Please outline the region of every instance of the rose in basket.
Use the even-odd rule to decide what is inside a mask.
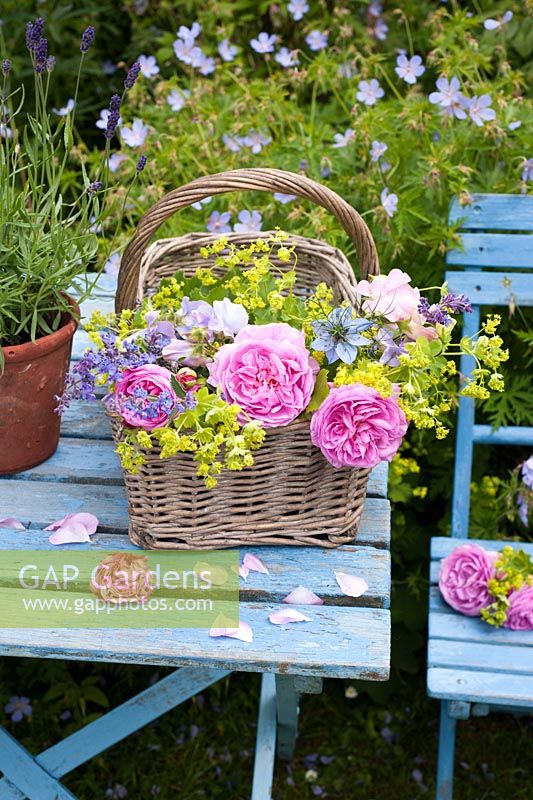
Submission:
[[[310,439],[334,467],[371,468],[395,455],[409,424],[434,430],[438,439],[447,435],[445,420],[456,394],[454,357],[464,353],[473,356],[478,366],[461,392],[481,399],[504,387],[498,365],[508,357],[496,332],[498,318],[488,318],[477,338],[453,343],[454,315],[471,310],[467,297],[449,294],[443,286],[438,300],[432,304],[400,269],[357,284],[355,304],[336,304],[331,289],[322,282],[307,296],[295,292],[297,248],[287,244],[287,236],[280,231],[240,247],[223,237],[200,252],[211,264],[186,277],[181,271],[161,281],[158,291],[134,309],[105,317],[96,312],[88,329],[95,345],[75,366],[58,408],[62,410],[72,398],[95,399],[97,385],[107,386],[106,409],[122,419],[123,437],[117,448],[125,468],[134,473],[143,462],[145,451],[159,445],[162,459],[183,452],[191,453],[208,488],[215,486],[221,469],[240,470],[253,464],[253,452],[261,446],[267,429],[289,425],[303,415],[310,415]]]

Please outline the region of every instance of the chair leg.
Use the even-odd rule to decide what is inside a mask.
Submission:
[[[456,719],[450,716],[450,706],[449,701],[441,700],[438,752],[436,800],[452,800],[453,796],[454,760],[456,729]]]
[[[275,757],[277,720],[276,707],[276,686],[275,675],[266,672],[262,677],[257,733],[251,800],[272,800],[272,788]]]
[[[277,733],[277,754],[280,759],[287,761],[292,759],[295,748],[298,730],[299,700],[300,694],[296,689],[294,676],[288,675],[276,675],[277,713],[278,724]]]

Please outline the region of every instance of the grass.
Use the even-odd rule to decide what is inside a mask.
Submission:
[[[338,798],[344,800],[408,800],[433,796],[436,763],[438,703],[427,699],[421,674],[408,692],[409,704],[398,695],[384,708],[373,703],[364,693],[350,700],[354,688],[340,681],[326,681],[322,696],[304,696],[301,707],[300,732],[295,758],[290,765],[277,761],[273,797],[277,800],[305,800],[316,797]],[[65,777],[64,783],[81,800],[108,798],[144,800],[194,800],[198,798],[248,800],[251,784],[259,686],[257,675],[234,674]],[[530,800],[531,739],[533,719],[496,714],[488,718],[459,723],[456,768],[456,797],[460,800]],[[17,724],[8,722],[7,727],[31,752],[38,752],[79,727],[77,704],[72,718],[64,720],[64,698],[38,700],[32,695],[33,717]],[[165,673],[144,667],[91,666],[74,664],[62,668],[75,678],[73,685],[78,685],[89,676],[98,676],[98,685],[114,706]],[[2,695],[23,691],[12,682],[17,674],[41,674],[40,690],[47,688],[42,662],[4,658],[0,675]],[[94,717],[95,704],[87,701],[85,721]]]

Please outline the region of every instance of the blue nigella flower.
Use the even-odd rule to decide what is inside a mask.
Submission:
[[[325,353],[329,364],[339,359],[345,363],[350,364],[354,362],[357,356],[358,347],[370,345],[372,341],[360,334],[373,325],[373,322],[366,319],[358,318],[354,319],[352,315],[353,311],[351,307],[333,309],[325,320],[320,320],[312,322],[313,329],[317,337],[311,344],[311,348]]]

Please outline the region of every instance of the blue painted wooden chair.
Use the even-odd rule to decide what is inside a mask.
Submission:
[[[270,800],[275,756],[290,760],[296,741],[299,698],[304,693],[320,693],[323,677],[380,680],[388,679],[390,658],[390,506],[386,498],[387,472],[385,463],[373,471],[356,543],[331,550],[308,547],[249,548],[270,568],[270,575],[251,572],[240,593],[240,616],[252,626],[255,640],[250,644],[232,639],[210,638],[207,630],[184,629],[120,630],[68,630],[0,628],[0,655],[173,666],[179,669],[115,709],[38,755],[31,754],[0,726],[0,800],[73,800],[74,796],[60,781],[64,775],[235,670],[262,673],[252,794],[252,800]],[[73,548],[113,550],[134,549],[126,535],[128,524],[127,504],[120,467],[101,405],[75,402],[63,420],[61,444],[53,458],[27,472],[0,480],[0,517],[16,514],[30,529],[24,532],[0,529],[0,563],[3,550],[54,549],[42,527],[68,513],[84,510],[97,513],[103,533],[95,535],[91,545],[69,545]],[[324,598],[325,605],[304,608],[313,621],[302,625],[272,625],[267,614],[280,607],[283,596],[300,584]],[[369,590],[359,599],[343,596],[335,579],[334,570],[360,575],[368,582]],[[97,308],[106,314],[113,309],[113,287],[104,275],[92,299],[82,306],[85,317]],[[75,336],[73,358],[78,358],[90,341],[82,329]],[[2,618],[2,597],[14,587],[0,573],[0,626],[7,624]]]
[[[475,424],[474,401],[462,397],[459,405],[452,510],[452,538],[433,538],[431,545],[431,576],[428,659],[428,694],[441,700],[436,800],[451,800],[453,791],[453,775],[456,720],[485,715],[496,710],[520,711],[533,709],[533,633],[492,629],[480,620],[457,614],[442,601],[437,584],[441,559],[468,537],[471,471],[475,444],[514,445],[533,445],[533,427],[508,426],[493,430],[487,425]],[[447,271],[446,278],[450,291],[466,293],[473,301],[473,313],[464,315],[464,333],[472,336],[479,328],[481,306],[532,306],[533,299],[533,263],[533,196],[495,195],[476,195],[471,205],[462,207],[456,200],[452,205],[450,219],[461,223],[462,250],[451,250],[446,262],[465,271]],[[473,367],[473,359],[464,357],[461,363],[461,373],[467,375]],[[502,543],[483,540],[475,542],[488,549],[498,549]],[[526,545],[525,549],[533,555],[533,545]]]

